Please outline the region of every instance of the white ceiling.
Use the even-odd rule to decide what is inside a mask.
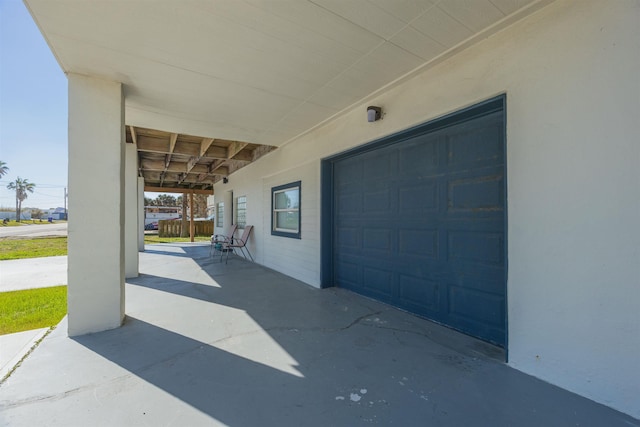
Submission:
[[[356,103],[382,87],[431,61],[484,31],[485,36],[515,15],[520,17],[537,8],[538,0],[156,0],[83,0],[24,0],[64,71],[95,76],[125,83],[126,124],[166,131],[264,144],[279,145]]]

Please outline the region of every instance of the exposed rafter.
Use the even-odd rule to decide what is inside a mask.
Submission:
[[[127,126],[127,141],[132,143],[135,137],[139,161],[139,175],[145,179],[145,186],[166,189],[173,189],[179,192],[183,190],[200,190],[211,189],[216,181],[227,176],[242,167],[276,148],[246,142],[227,140],[205,137],[200,137]]]

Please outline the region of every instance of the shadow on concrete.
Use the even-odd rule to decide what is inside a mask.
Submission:
[[[196,264],[171,254],[158,261],[157,270],[171,272],[171,276],[145,274],[127,282],[128,316],[123,328],[75,338],[76,342],[217,421],[231,426],[268,425],[342,426],[374,423],[384,425],[516,425],[520,426],[587,425],[634,425],[637,420],[521,373],[487,356],[486,344],[379,303],[339,289],[317,290],[286,276],[236,257],[226,265],[209,259],[207,246],[186,246],[184,251]],[[182,276],[200,277],[207,274],[207,284],[174,278]]]

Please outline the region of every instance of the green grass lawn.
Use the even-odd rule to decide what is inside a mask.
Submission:
[[[53,326],[57,325],[67,313],[67,286],[62,286],[52,287],[0,293],[0,328],[0,335]]]
[[[190,237],[181,238],[183,237],[160,237],[157,235],[145,235],[145,244],[167,243],[184,242],[190,242]],[[210,236],[195,236],[194,239],[195,242],[209,242],[211,238]]]
[[[67,255],[67,237],[46,237],[48,238],[25,239],[6,239],[0,240],[0,260],[5,260],[31,258],[54,256]]]
[[[2,221],[0,221],[0,226],[14,226],[37,225],[41,225],[52,224],[45,220],[33,219],[31,220],[21,220],[20,222],[14,221],[16,220],[11,220],[6,223]],[[52,222],[55,223],[65,222],[67,221],[63,221],[57,220]]]
[[[67,237],[44,237],[46,238],[24,239],[6,239],[0,240],[0,260],[6,260],[30,258],[67,255]],[[158,237],[158,235],[145,235],[145,244],[169,243],[182,242],[190,242],[189,236],[185,238],[177,237]],[[206,242],[210,241],[210,236],[195,236],[195,242]]]

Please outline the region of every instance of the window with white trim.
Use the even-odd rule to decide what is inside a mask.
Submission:
[[[301,208],[300,204],[301,198],[301,181],[294,182],[272,188],[272,226],[271,235],[294,238],[301,239]]]
[[[234,212],[235,214],[235,223],[239,229],[244,229],[246,224],[246,196],[240,196],[236,198],[236,208]]]
[[[224,202],[219,202],[218,204],[217,202],[216,217],[216,226],[219,227],[223,227],[224,225]]]

